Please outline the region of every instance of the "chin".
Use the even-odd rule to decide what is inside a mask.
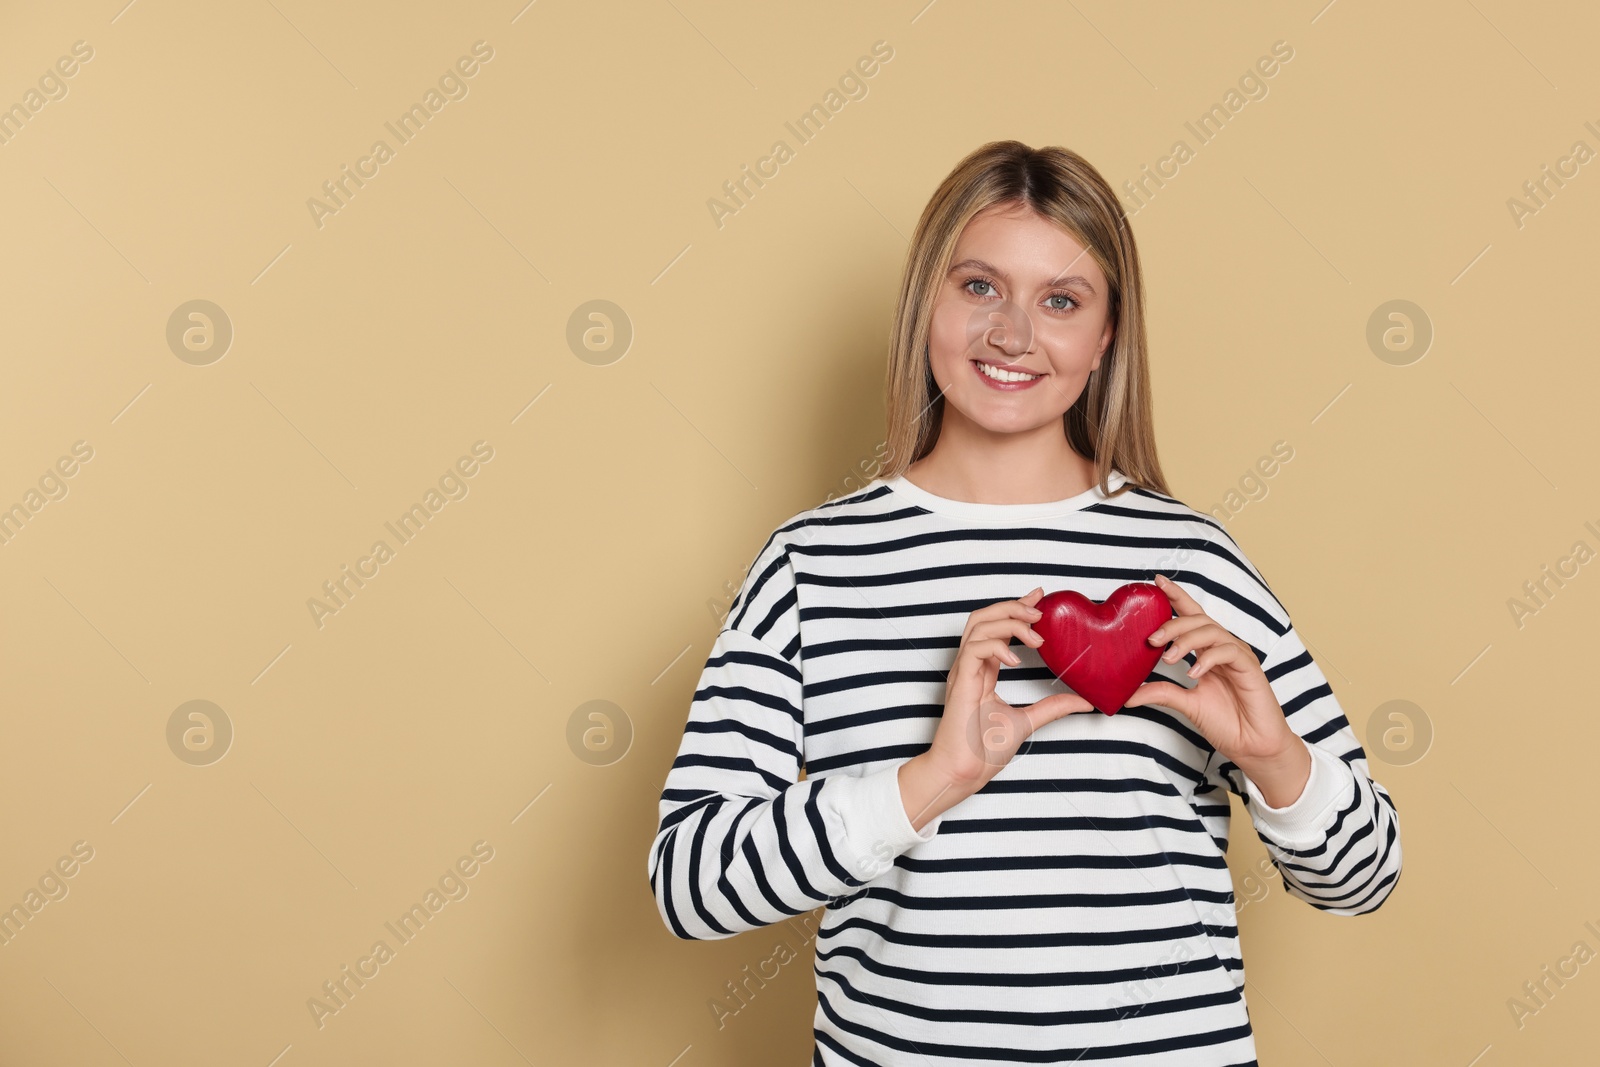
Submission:
[[[1008,410],[997,410],[1004,405],[991,403],[975,410],[970,407],[960,408],[962,415],[975,426],[994,434],[1007,434],[1031,431],[1052,422],[1059,423],[1062,417],[1060,413],[1041,412],[1036,410],[1021,410],[1014,407]]]

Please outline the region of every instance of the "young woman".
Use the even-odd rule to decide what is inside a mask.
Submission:
[[[1228,865],[1230,793],[1240,796],[1288,893],[1337,916],[1373,912],[1391,893],[1402,869],[1397,816],[1323,675],[1265,580],[1219,523],[1170,496],[1157,460],[1148,381],[1141,272],[1134,238],[1103,176],[1071,150],[990,143],[965,158],[936,190],[911,239],[888,362],[888,467],[869,486],[797,515],[774,530],[752,565],[703,669],[661,800],[648,877],[665,924],[680,938],[723,938],[825,907],[816,935],[815,1065],[1105,1062],[1215,1067],[1256,1063]],[[1124,710],[1107,717],[1066,688],[1039,659],[1036,603],[1045,592],[1071,588],[1098,602],[1127,582],[1157,583],[1175,612],[1149,639],[1167,651]]]

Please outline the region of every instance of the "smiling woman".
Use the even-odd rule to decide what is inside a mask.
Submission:
[[[934,308],[927,347],[932,374],[942,394],[946,410],[943,431],[953,443],[992,421],[1004,436],[1006,451],[1052,462],[1074,455],[1065,435],[1045,426],[1046,449],[1040,454],[1040,435],[1012,433],[1027,424],[1039,425],[1046,413],[1060,419],[1100,364],[1116,326],[1107,311],[1105,275],[1070,234],[1044,222],[1029,206],[1005,202],[982,210],[967,225],[954,253],[962,258],[949,269]],[[939,473],[934,462],[922,465],[923,482],[941,483],[960,475]],[[955,443],[939,453],[946,462],[964,451]],[[983,480],[996,491],[1005,493],[986,471]],[[991,263],[990,258],[1016,265],[1009,271]]]
[[[996,166],[993,153],[964,160],[930,202],[918,227],[931,234],[908,253],[887,372],[891,452],[925,489],[968,501],[1014,501],[1019,488],[1055,499],[1081,490],[1093,480],[1105,491],[1114,457],[1142,484],[1165,493],[1152,431],[1139,254],[1114,195],[1091,165],[1066,150],[1046,149],[1035,162]],[[1109,352],[1116,365],[1100,370]]]
[[[1401,873],[1397,817],[1327,681],[1264,578],[1218,521],[1170,496],[1156,456],[1143,326],[1143,287],[1134,237],[1103,177],[1075,152],[1008,141],[985,145],[960,162],[932,197],[913,234],[889,348],[887,461],[871,484],[783,521],[757,553],[704,666],[660,801],[647,873],[664,924],[681,939],[720,939],[824,908],[816,938],[813,1066],[1120,1061],[1145,1067],[1239,1067],[1256,1062],[1228,850],[1232,796],[1239,796],[1288,894],[1332,915],[1369,914],[1389,897]],[[1153,583],[1173,613],[1149,638],[1166,650],[1122,707],[1093,707],[1040,657],[1045,587],[1102,602],[1127,583]]]

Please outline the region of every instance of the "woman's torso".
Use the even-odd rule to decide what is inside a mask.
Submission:
[[[1219,779],[1205,776],[1215,752],[1180,714],[1148,705],[1116,713],[1079,712],[1043,726],[981,791],[945,813],[935,837],[898,857],[892,869],[852,895],[832,901],[816,934],[818,1055],[822,1063],[1032,1062],[1245,1063],[1254,1059],[1226,848],[1230,800]],[[941,719],[946,675],[970,611],[1033,589],[1073,589],[1098,602],[1124,583],[1190,571],[1213,579],[1189,587],[1209,613],[1244,639],[1269,634],[1277,606],[1270,593],[1214,598],[1205,589],[1259,586],[1247,563],[1230,561],[1213,527],[1179,503],[1153,494],[1078,497],[1071,506],[952,506],[899,480],[895,489],[881,481],[812,512],[812,522],[784,534],[793,575],[804,683],[804,755],[808,777],[866,773],[925,751]],[[1022,665],[1000,670],[997,695],[1015,706],[1064,690],[1033,649],[1013,643]],[[1184,685],[1184,661],[1156,671]]]

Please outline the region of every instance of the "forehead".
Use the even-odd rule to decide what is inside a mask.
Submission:
[[[1020,279],[1047,280],[1065,273],[1081,274],[1095,282],[1099,290],[1104,291],[1104,275],[1095,258],[1077,238],[1060,225],[1023,205],[1011,203],[992,206],[981,211],[966,224],[955,246],[951,262],[958,263],[970,257],[983,260]]]

